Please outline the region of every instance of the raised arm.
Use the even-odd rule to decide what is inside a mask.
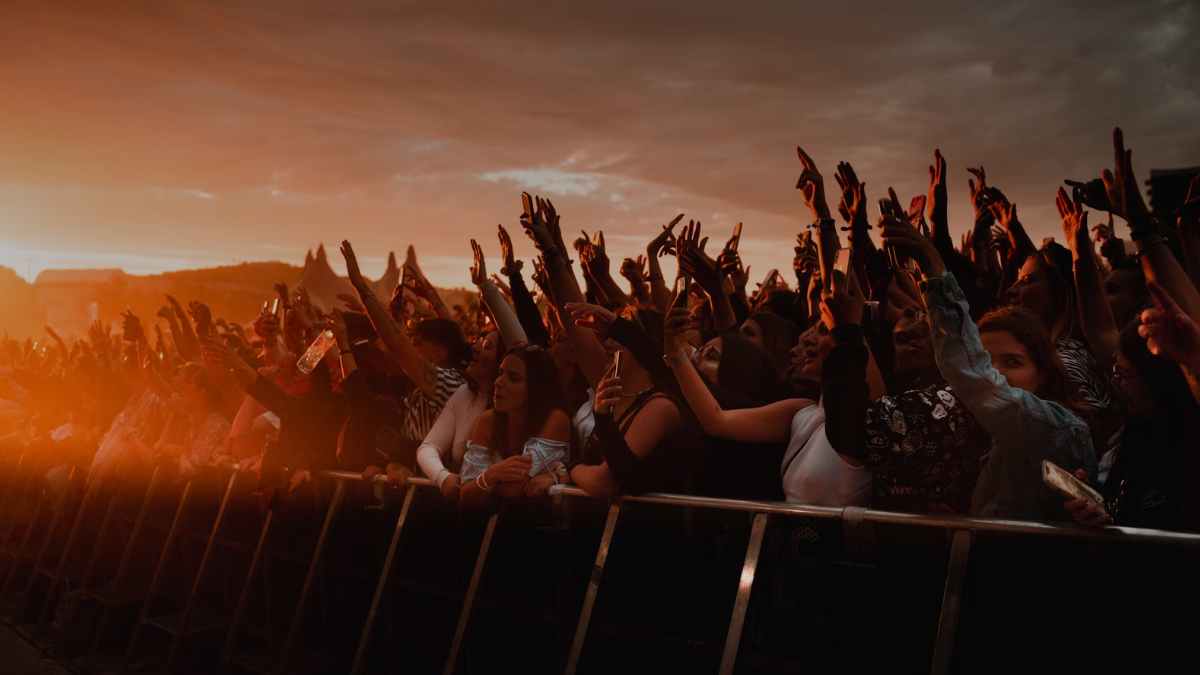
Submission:
[[[1140,193],[1132,165],[1132,150],[1125,150],[1121,128],[1114,128],[1115,169],[1113,173],[1106,169],[1101,176],[1113,212],[1125,219],[1129,224],[1147,280],[1155,282],[1175,300],[1185,313],[1194,320],[1200,319],[1200,294],[1170,250],[1166,240],[1161,232],[1161,225],[1155,216],[1149,212]]]
[[[570,317],[564,306],[572,302],[584,302],[584,297],[568,264],[565,252],[557,242],[561,241],[559,217],[550,201],[535,198],[537,206],[532,218],[523,217],[522,223],[528,234],[543,253],[545,262],[545,269],[551,289],[551,294],[558,317]],[[571,343],[582,371],[589,384],[595,387],[603,375],[603,365],[606,359],[603,347],[591,330],[575,325],[573,321],[565,320],[561,324]]]
[[[673,229],[683,218],[685,214],[679,214],[668,225],[664,225],[661,233],[654,238],[646,248],[649,273],[650,292],[653,304],[660,311],[665,313],[669,307],[671,300],[670,285],[666,284],[659,258],[673,252],[674,238]]]
[[[500,224],[498,233],[504,265],[501,271],[509,280],[515,313],[529,341],[545,346],[549,344],[550,336],[543,322],[542,316],[521,274],[523,262],[515,258],[512,240],[504,227]]]
[[[821,275],[823,287],[828,287],[829,272],[833,269],[837,250],[841,248],[840,238],[837,231],[836,222],[831,217],[825,194],[823,179],[811,157],[798,145],[797,153],[804,168],[798,179],[796,188],[802,191],[802,195],[805,205],[811,209],[814,220],[813,224],[819,228],[818,247]]]
[[[423,357],[415,348],[404,326],[393,319],[361,273],[355,254],[349,241],[343,241],[341,251],[346,261],[349,279],[359,294],[360,299],[377,333],[387,350],[396,358],[405,374],[417,385],[423,394],[429,397],[436,396],[438,377],[437,366]]]
[[[675,308],[667,315],[664,340],[667,354],[672,358],[671,365],[685,399],[707,434],[738,441],[753,442],[767,442],[787,440],[790,436],[792,419],[798,411],[816,402],[808,399],[786,399],[761,407],[724,411],[706,386],[690,361],[686,358],[684,333],[687,325],[687,309]]]
[[[185,360],[193,362],[198,362],[202,356],[199,342],[190,322],[183,308],[174,297],[167,295],[166,297],[173,313],[167,315],[176,348]],[[166,314],[160,311],[160,316]]]
[[[611,275],[611,262],[607,252],[603,232],[596,232],[596,242],[592,244],[588,237],[588,233],[583,231],[584,239],[586,243],[581,252],[582,263],[603,294],[611,303],[628,304],[633,304],[633,299],[620,288]]]
[[[479,288],[483,300],[491,314],[502,337],[507,345],[514,345],[520,343],[528,342],[528,338],[521,324],[513,310],[504,299],[500,290],[487,276],[485,256],[481,248],[473,238],[471,242],[474,256],[475,264],[470,270],[473,283]]]
[[[1118,342],[1119,332],[1104,290],[1102,277],[1096,263],[1087,222],[1088,214],[1081,203],[1070,199],[1060,186],[1056,199],[1056,205],[1061,219],[1064,235],[1072,251],[1074,263],[1074,275],[1078,298],[1082,332],[1103,371],[1108,373],[1113,368]]]

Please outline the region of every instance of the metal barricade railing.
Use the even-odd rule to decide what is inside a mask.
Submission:
[[[556,670],[570,674],[587,671],[589,633],[613,634],[612,620],[597,624],[596,610],[603,603],[604,589],[628,576],[605,582],[613,558],[638,554],[637,545],[621,548],[621,531],[654,530],[637,521],[661,507],[682,508],[688,538],[709,536],[696,533],[696,513],[721,513],[739,523],[725,537],[722,554],[741,556],[734,585],[703,590],[730,596],[712,606],[728,608],[722,648],[714,650],[688,643],[678,647],[715,663],[718,673],[732,673],[739,663],[764,658],[744,651],[746,627],[754,622],[755,597],[767,594],[779,577],[763,578],[760,564],[770,557],[767,542],[780,537],[779,524],[819,523],[822,533],[841,532],[841,566],[872,568],[881,544],[906,532],[917,532],[934,542],[945,567],[940,608],[930,629],[929,666],[933,673],[951,672],[968,569],[976,537],[1013,538],[1022,541],[1072,541],[1084,546],[1156,547],[1189,552],[1200,550],[1200,535],[1117,527],[1086,529],[1072,525],[974,518],[952,515],[904,513],[655,493],[599,500],[572,486],[553,486],[546,500],[507,504],[472,525],[444,520],[450,509],[431,480],[411,477],[403,491],[387,489],[383,475],[370,488],[378,503],[392,503],[377,531],[387,533],[386,551],[368,576],[355,582],[367,586],[369,601],[329,617],[328,579],[349,573],[323,564],[331,538],[337,534],[349,487],[364,480],[356,472],[314,471],[318,484],[333,482],[329,501],[314,500],[320,531],[309,554],[289,557],[305,570],[294,609],[289,612],[282,643],[273,645],[260,664],[238,656],[234,645],[245,624],[255,579],[261,577],[267,604],[272,603],[267,561],[284,555],[268,543],[274,511],[265,511],[245,575],[226,578],[224,594],[236,599],[217,668],[241,666],[262,672],[287,673],[297,669],[306,623],[315,611],[325,623],[357,631],[357,639],[337,669],[357,673],[378,669],[379,658],[372,658],[372,645],[390,642],[373,639],[383,617],[389,626],[397,625],[389,590],[423,593],[459,607],[450,642],[440,668],[450,675],[472,660],[471,629],[480,611],[555,624],[560,636]],[[559,542],[578,526],[577,506],[594,513],[586,543],[590,564],[585,579],[570,572],[571,544],[565,546],[567,560],[554,563],[556,608],[516,607],[484,592],[491,557],[523,529],[540,529]],[[427,517],[441,518],[447,544],[454,537],[457,553],[440,559],[444,565],[456,555],[462,560],[465,586],[417,588],[411,580],[396,578],[402,562],[434,553],[403,542],[407,533]],[[201,587],[217,553],[223,521],[245,515],[231,511],[230,500],[238,476],[229,477],[212,526],[191,536],[204,542],[166,658],[166,669],[170,671],[189,621],[201,601]],[[180,537],[192,487],[187,483],[173,504],[175,511],[152,577],[149,592],[125,650],[127,660],[137,648],[137,632],[151,623],[151,600],[166,571],[171,544]],[[122,582],[159,476],[154,473],[112,582]],[[6,491],[28,490],[19,461],[11,472]],[[548,505],[553,526],[530,525],[529,512]],[[26,545],[40,517],[35,510],[22,536]],[[113,504],[108,504],[103,529],[112,518]],[[698,583],[685,571],[685,586]],[[92,551],[85,580],[95,564]]]

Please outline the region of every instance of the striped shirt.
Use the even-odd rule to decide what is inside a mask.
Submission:
[[[410,394],[407,401],[407,409],[405,415],[405,431],[408,438],[419,442],[424,439],[449,399],[459,387],[465,384],[465,379],[457,370],[438,367],[437,372],[437,381],[433,397],[427,396],[419,389]]]

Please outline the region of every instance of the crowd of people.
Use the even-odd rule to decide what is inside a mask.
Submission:
[[[411,258],[391,299],[380,298],[363,276],[350,241],[340,247],[356,296],[344,295],[342,307],[320,307],[300,288],[279,287],[278,309],[265,306],[250,327],[213,317],[203,302],[170,303],[159,312],[167,331],[126,313],[119,336],[97,323],[86,338],[68,343],[48,328],[50,343],[6,341],[0,355],[0,451],[46,448],[56,469],[86,467],[89,482],[167,464],[183,476],[216,465],[257,473],[263,499],[284,506],[322,468],[382,475],[395,487],[423,475],[464,509],[488,509],[501,500],[540,496],[556,484],[572,484],[597,497],[662,492],[916,512],[932,510],[984,517],[1197,530],[1200,315],[1200,177],[1177,213],[1153,215],[1144,203],[1120,130],[1114,132],[1115,166],[1093,181],[1066,181],[1056,194],[1065,247],[1051,240],[1035,247],[1005,194],[973,167],[967,185],[975,221],[956,243],[947,218],[947,161],[935,151],[928,192],[904,209],[893,191],[873,202],[847,162],[836,166],[836,190],[803,148],[797,189],[812,218],[796,239],[791,280],[774,270],[753,289],[738,252],[741,224],[722,246],[701,223],[676,216],[649,240],[644,256],[613,264],[601,233],[566,242],[562,220],[551,200],[527,196],[520,226],[540,251],[528,267],[516,257],[508,230],[499,227],[500,275],[489,275],[483,247],[472,239],[478,302],[448,308]],[[1104,498],[1071,497],[1045,478],[1055,466]],[[1128,224],[1129,241],[1116,236],[1114,217]],[[663,272],[666,257],[679,264],[673,281]]]

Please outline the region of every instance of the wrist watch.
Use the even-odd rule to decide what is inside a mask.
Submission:
[[[688,361],[688,356],[686,350],[681,350],[678,354],[673,357],[663,356],[663,360],[665,365],[671,368],[679,367]]]

